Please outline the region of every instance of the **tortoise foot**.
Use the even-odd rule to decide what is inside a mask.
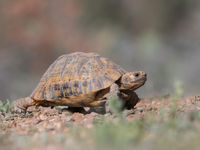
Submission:
[[[16,101],[14,105],[14,112],[17,113],[26,113],[27,112],[27,108],[31,106],[35,105],[32,99],[28,97],[24,98],[21,98],[17,100]]]

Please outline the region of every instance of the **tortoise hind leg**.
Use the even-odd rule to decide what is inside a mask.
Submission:
[[[17,114],[18,113],[26,112],[27,108],[31,106],[35,106],[36,104],[37,103],[30,98],[31,97],[27,97],[25,98],[21,98],[17,100],[14,106],[14,110]]]

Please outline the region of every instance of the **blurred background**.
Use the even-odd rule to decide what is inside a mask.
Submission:
[[[173,95],[177,86],[184,90],[184,96],[200,95],[200,1],[196,0],[175,0],[171,1],[161,0],[102,0],[98,1],[88,0],[61,0],[57,1],[53,0],[0,0],[0,99],[4,100],[8,99],[12,100],[18,98],[28,96],[36,86],[42,75],[53,61],[60,55],[77,51],[92,52],[96,52],[111,59],[128,71],[142,70],[148,73],[148,80],[144,87],[137,90],[141,97],[160,97],[168,95]]]

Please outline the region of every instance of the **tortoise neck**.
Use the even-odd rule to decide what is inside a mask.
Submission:
[[[120,94],[121,93],[128,94],[134,91],[135,90],[129,89],[125,89],[122,83],[121,82],[121,78],[120,78],[115,82],[119,87]]]
[[[119,89],[120,91],[120,93],[128,94],[133,92],[135,90],[125,89]]]

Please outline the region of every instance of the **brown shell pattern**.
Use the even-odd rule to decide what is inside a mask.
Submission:
[[[42,77],[38,85],[31,95],[32,98],[39,100],[62,99],[63,97],[68,98],[73,95],[74,96],[79,96],[83,94],[88,94],[108,87],[122,76],[126,71],[119,66],[108,59],[101,56],[95,53],[75,52],[77,53],[72,53],[67,55],[63,55],[56,59],[49,67]]]

